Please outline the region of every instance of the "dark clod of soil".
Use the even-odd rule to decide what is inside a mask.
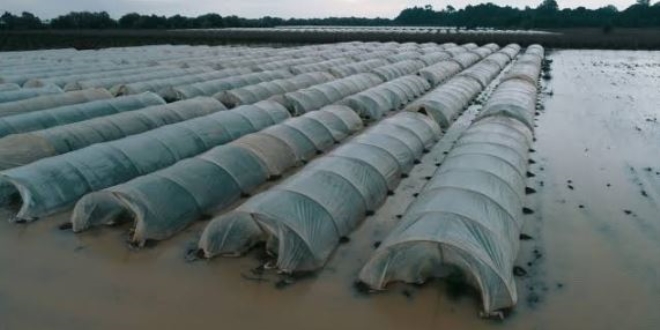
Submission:
[[[257,275],[263,275],[265,271],[265,269],[264,265],[260,265],[250,270],[252,274]]]
[[[358,293],[363,294],[367,294],[371,292],[371,290],[368,285],[361,281],[357,281],[353,283],[353,287]]]
[[[188,250],[185,256],[185,260],[189,262],[193,262],[199,260],[205,259],[205,255],[203,250],[201,249],[196,248]]]
[[[527,271],[523,268],[519,266],[514,266],[513,271],[514,275],[518,277],[522,277],[527,276]]]
[[[530,147],[529,152],[532,153],[536,152],[536,150],[531,148]]]
[[[405,288],[402,292],[402,296],[403,295],[407,298],[412,299],[413,295],[413,294],[410,290],[406,289]]]
[[[609,183],[606,184],[607,187],[611,187],[611,184]]]
[[[417,198],[419,195],[419,193],[415,193],[414,192],[413,197]]]
[[[287,277],[280,280],[275,283],[275,288],[281,290],[286,288],[292,285],[295,281],[292,279]]]
[[[533,237],[524,233],[521,233],[519,237],[521,241],[522,240],[524,241],[528,240],[532,240],[533,238]]]
[[[578,206],[580,209],[584,209],[585,206],[581,204]]]
[[[373,247],[376,248],[380,247],[381,243],[381,241],[377,241],[373,243]]]
[[[526,174],[527,178],[532,178],[536,176],[534,173],[528,171]]]
[[[444,150],[443,155],[446,155],[450,152],[446,151],[445,151]]]
[[[532,160],[534,159],[529,159],[528,162],[530,164],[536,164],[536,161]]]
[[[400,214],[398,215],[395,216],[397,217],[395,218],[400,219],[404,216]]]
[[[416,165],[421,164],[421,161],[417,159],[415,160],[414,161],[415,166]]]
[[[574,187],[573,186],[569,184],[569,185],[566,186],[571,190],[574,190]]]
[[[564,287],[564,284],[562,283],[557,283],[556,285],[558,289],[560,289]]]
[[[526,187],[525,192],[528,195],[533,194],[537,192],[536,190],[530,187]]]
[[[68,230],[72,229],[72,223],[70,222],[67,222],[60,224],[58,227],[59,230]]]
[[[432,178],[432,176],[427,176],[423,179],[427,180],[431,180]]]
[[[624,213],[627,215],[631,215],[633,212],[630,210],[624,210]]]
[[[441,163],[436,163],[434,164],[436,167],[440,167],[441,165]]]
[[[528,214],[532,214],[535,212],[531,209],[526,207],[524,207],[522,211],[523,211],[523,214],[530,215]]]
[[[367,217],[372,216],[376,213],[372,210],[368,210],[368,212],[367,210],[365,214]]]
[[[268,282],[270,281],[266,279],[261,277],[249,275],[248,274],[240,273],[241,277],[246,280],[259,283],[264,282]]]
[[[346,237],[347,236],[343,236],[339,239],[339,243],[341,244],[345,244],[350,242],[350,238]]]
[[[644,197],[648,197],[648,195],[646,191],[645,190],[641,190],[641,195]]]
[[[409,177],[409,175],[405,173],[403,173],[402,175],[401,173],[401,178],[405,178],[404,179]]]

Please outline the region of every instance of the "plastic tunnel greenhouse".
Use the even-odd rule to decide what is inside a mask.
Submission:
[[[130,95],[137,94],[148,91],[155,92],[164,95],[166,95],[164,90],[175,87],[208,81],[221,79],[237,75],[242,75],[252,73],[252,70],[245,68],[236,68],[217,71],[213,71],[195,74],[164,78],[137,82],[124,85],[118,85],[112,88],[111,92],[116,95]]]
[[[89,147],[57,156],[48,158],[20,167],[0,172],[0,178],[13,186],[20,195],[22,204],[14,221],[31,221],[70,207],[80,198],[86,194],[116,185],[169,166],[183,159],[197,155],[214,147],[237,139],[244,135],[255,132],[289,118],[289,112],[276,102],[265,101],[254,105],[247,105],[231,110],[216,112],[206,116],[177,123],[111,142],[94,144]],[[216,99],[209,99],[216,103],[220,104]]]
[[[510,79],[500,84],[486,106],[484,111],[461,136],[440,167],[418,197],[406,211],[400,223],[391,231],[360,272],[359,279],[373,289],[384,289],[389,282],[400,281],[411,283],[422,283],[432,277],[462,276],[470,284],[481,292],[482,304],[486,315],[498,315],[501,310],[515,307],[518,298],[513,270],[519,247],[519,236],[524,223],[522,213],[530,148],[533,142],[533,127],[528,119],[532,118],[536,104],[528,100],[536,98],[536,86],[525,79]],[[520,88],[521,83],[531,88]]]
[[[237,209],[213,220],[205,229],[198,245],[207,257],[218,255],[240,255],[260,241],[267,241],[267,249],[277,256],[277,267],[284,272],[311,271],[323,267],[343,236],[348,235],[359,225],[367,213],[377,210],[384,202],[389,191],[393,191],[401,180],[401,176],[411,170],[416,159],[420,158],[424,149],[434,145],[441,135],[439,127],[425,116],[415,113],[405,112],[394,115],[361,134],[348,143],[307,165],[304,169],[280,184],[251,198]]]
[[[295,115],[300,115],[311,111],[316,110],[339,101],[346,97],[383,83],[383,80],[374,74],[366,73],[351,76],[311,87],[286,94],[277,100],[283,104]]]
[[[236,76],[215,80],[206,81],[173,88],[163,92],[163,98],[174,100],[191,98],[197,96],[212,96],[217,93],[263,82],[279,79],[283,79],[293,77],[289,71],[281,70],[276,71],[265,71]]]
[[[158,95],[151,93],[138,94],[139,95],[94,101],[72,105],[70,105],[5,117],[0,117],[0,138],[12,134],[24,133],[91,119],[96,117],[100,117],[143,108],[148,106],[161,105],[166,103]]]
[[[424,62],[417,60],[405,60],[388,65],[375,68],[371,72],[375,74],[385,81],[393,80],[394,79],[406,75],[414,74],[425,66]]]
[[[383,289],[388,282],[401,281],[412,283],[422,283],[429,277],[442,277],[451,274],[452,266],[461,269],[469,282],[481,291],[485,311],[489,313],[515,305],[517,297],[512,271],[518,248],[518,237],[522,224],[522,200],[524,193],[527,156],[531,141],[531,133],[528,128],[515,120],[501,117],[493,117],[478,122],[466,131],[414,203],[409,207],[401,221],[376,250],[359,275],[360,280],[375,289]]]
[[[357,112],[364,120],[369,121],[379,120],[389,112],[398,110],[402,107],[423,94],[431,88],[430,84],[425,79],[412,75],[408,75],[379,85],[362,92],[355,94],[344,99],[337,103],[347,105]]]
[[[362,128],[362,122],[350,108],[339,106],[331,106],[302,116],[289,119],[279,124],[243,137],[228,144],[216,147],[198,156],[181,161],[172,166],[114,187],[86,195],[77,203],[72,216],[73,231],[79,232],[93,226],[110,223],[122,218],[131,218],[135,220],[134,243],[140,245],[149,239],[165,239],[176,233],[205,213],[223,209],[239,199],[242,195],[251,193],[270,178],[275,177],[303,162],[309,160],[319,152],[325,151]],[[126,212],[132,216],[126,217]]]
[[[112,98],[112,95],[107,91],[103,89],[90,89],[92,90],[87,90],[63,93],[52,95],[39,96],[27,99],[4,103],[0,104],[0,117],[14,115],[51,108],[60,106],[83,103],[96,100]]]
[[[374,59],[368,60],[351,64],[337,66],[329,69],[328,71],[333,75],[338,78],[342,78],[361,73],[366,73],[378,67],[384,66],[389,64],[388,62],[382,59]]]
[[[501,57],[498,53],[494,53],[467,70],[450,79],[446,82],[406,107],[407,111],[418,111],[427,114],[432,118],[444,129],[448,128],[451,123],[460,115],[461,111],[467,107],[469,103],[483,91],[501,71],[501,67],[493,63],[501,64],[505,58]]]
[[[20,90],[21,88],[20,86],[14,83],[0,83],[0,92],[11,91]]]
[[[69,83],[64,86],[65,91],[81,90],[93,88],[101,88],[112,89],[116,86],[138,82],[165,78],[169,78],[194,74],[200,74],[208,71],[208,68],[196,67],[191,68],[185,68],[181,69],[177,68],[161,68],[157,71],[144,73],[139,72],[134,74],[123,76],[112,75],[107,77],[99,76],[85,80],[81,80]],[[117,87],[113,89],[119,89]]]
[[[0,139],[0,171],[28,164],[41,159],[63,154],[95,144],[109,141],[140,133],[160,127],[202,116],[226,109],[220,102],[211,98],[199,98],[165,105],[150,106],[146,108],[88,120],[26,133],[10,135]]]
[[[267,99],[273,96],[280,95],[309,87],[336,79],[331,74],[322,72],[314,72],[298,75],[291,78],[274,80],[247,86],[222,92],[214,95],[214,97],[230,108],[241,105],[255,103],[259,101]]]
[[[302,65],[291,67],[290,70],[293,74],[299,75],[299,74],[315,72],[325,71],[331,68],[343,65],[352,64],[355,62],[349,58],[336,58],[338,59],[329,60],[321,62]]]
[[[52,85],[42,87],[36,88],[26,88],[12,91],[8,91],[0,92],[0,104],[10,102],[22,100],[40,96],[59,94],[64,93],[59,87]]]

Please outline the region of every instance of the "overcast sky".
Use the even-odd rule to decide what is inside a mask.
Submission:
[[[108,11],[115,19],[128,12],[138,12],[144,14],[172,15],[177,14],[192,16],[212,12],[225,16],[232,15],[254,18],[268,15],[288,18],[293,16],[298,18],[337,16],[384,17],[394,18],[403,8],[419,5],[431,4],[436,8],[443,8],[450,4],[458,9],[470,4],[476,4],[488,1],[470,0],[452,0],[448,1],[428,0],[423,1],[407,0],[0,0],[0,12],[8,11],[18,13],[25,11],[31,12],[45,19],[72,11]],[[624,9],[635,2],[634,0],[557,0],[561,8],[583,6],[589,8],[597,8],[611,3],[620,9]],[[491,0],[494,4],[521,7],[528,6],[536,7],[542,0]]]

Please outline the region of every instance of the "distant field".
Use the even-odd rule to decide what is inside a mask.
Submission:
[[[302,44],[340,42],[358,40],[362,41],[435,42],[439,43],[450,42],[461,43],[474,42],[480,44],[491,42],[505,44],[514,42],[524,46],[534,43],[541,43],[550,48],[601,49],[660,49],[659,29],[619,29],[615,29],[606,34],[602,29],[566,29],[550,31],[554,34],[539,34],[493,31],[469,31],[465,33],[439,33],[435,31],[415,31],[415,33],[396,31],[365,31],[360,29],[341,31],[300,31],[300,29],[285,31],[257,29],[251,30],[236,30],[232,29],[171,31],[167,30],[93,30],[27,31],[3,32],[0,36],[0,51],[72,47],[79,49],[90,49],[121,46],[133,46],[155,44],[197,44],[218,45],[234,43]]]

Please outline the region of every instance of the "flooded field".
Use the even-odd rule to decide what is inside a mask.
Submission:
[[[127,227],[92,231],[77,235],[57,228],[70,217],[67,213],[27,225],[0,223],[0,329],[167,329],[220,327],[224,329],[374,329],[657,329],[660,325],[660,314],[656,312],[660,297],[660,129],[658,106],[660,102],[660,52],[562,50],[550,53],[547,58],[553,61],[548,79],[544,80],[531,171],[528,186],[537,192],[527,197],[526,205],[532,212],[524,217],[526,222],[518,263],[518,306],[504,322],[479,319],[479,295],[438,281],[421,286],[394,285],[381,294],[364,295],[353,287],[359,270],[426,182],[456,137],[463,131],[479,107],[470,108],[400,186],[384,207],[365,221],[334,254],[326,268],[317,274],[293,281],[270,272],[263,274],[252,270],[261,264],[256,253],[241,259],[216,258],[210,261],[187,261],[186,252],[195,246],[205,222],[188,228],[185,233],[138,252],[127,247]],[[2,210],[1,219],[7,218],[10,212]]]

